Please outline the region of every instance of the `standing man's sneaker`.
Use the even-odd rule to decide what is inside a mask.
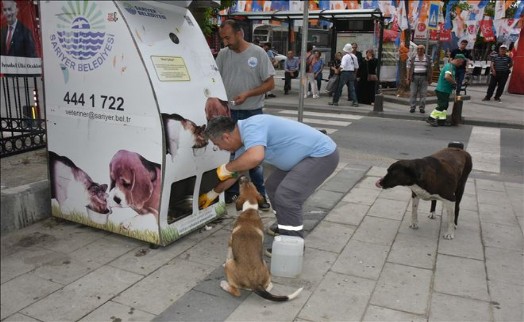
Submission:
[[[263,197],[263,199],[260,203],[259,201],[259,209],[263,211],[268,211],[270,208],[271,207],[266,198],[267,197]]]
[[[419,112],[420,110],[420,113],[424,114],[425,112],[425,108],[424,107],[420,107]]]
[[[495,101],[500,102],[501,102],[501,99],[499,98],[494,98]]]
[[[351,105],[354,107],[358,107],[359,105],[359,104],[355,102]]]
[[[269,98],[274,98],[277,96],[271,93],[266,96]]]
[[[328,105],[337,106],[338,106],[338,103],[336,102],[328,102]]]
[[[490,98],[485,97],[481,100],[484,101],[490,101]]]
[[[416,109],[413,105],[413,107],[411,107],[409,111],[410,113],[414,113]]]

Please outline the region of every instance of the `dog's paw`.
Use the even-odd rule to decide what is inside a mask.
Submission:
[[[428,218],[433,219],[435,219],[435,214],[436,213],[432,212],[428,215]]]
[[[273,283],[271,281],[266,288],[266,291],[269,292],[271,291],[273,287]]]
[[[230,287],[227,281],[223,280],[220,282],[220,286],[224,291],[229,292],[230,292]]]
[[[443,237],[444,239],[448,240],[452,240],[454,238],[454,234],[452,233],[446,233],[448,234],[444,234]]]
[[[418,223],[411,223],[409,226],[409,228],[413,229],[417,229],[419,228]]]

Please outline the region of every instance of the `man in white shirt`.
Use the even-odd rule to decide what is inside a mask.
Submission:
[[[352,106],[357,107],[358,103],[355,88],[356,73],[357,73],[359,67],[357,58],[352,52],[352,47],[350,43],[349,43],[344,46],[343,51],[345,54],[342,58],[340,68],[340,77],[338,87],[333,96],[333,101],[328,103],[329,105],[338,106],[338,102],[340,98],[344,85],[348,84],[349,95],[352,101]]]

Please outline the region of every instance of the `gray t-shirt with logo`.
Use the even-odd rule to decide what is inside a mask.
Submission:
[[[236,96],[245,91],[250,90],[259,86],[270,77],[275,75],[275,71],[266,52],[260,47],[250,43],[248,48],[241,53],[237,53],[227,47],[220,50],[216,60],[217,65],[221,75],[229,101],[233,100]],[[248,98],[243,104],[233,106],[230,104],[230,109],[245,110],[251,110],[264,107],[264,94],[257,96]]]

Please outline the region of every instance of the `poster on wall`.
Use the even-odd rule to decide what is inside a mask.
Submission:
[[[1,19],[0,23],[1,29],[1,44],[0,57],[1,63],[0,74],[29,74],[36,75],[41,74],[41,46],[38,35],[38,31],[36,17],[36,10],[33,1],[25,0],[1,0]]]

